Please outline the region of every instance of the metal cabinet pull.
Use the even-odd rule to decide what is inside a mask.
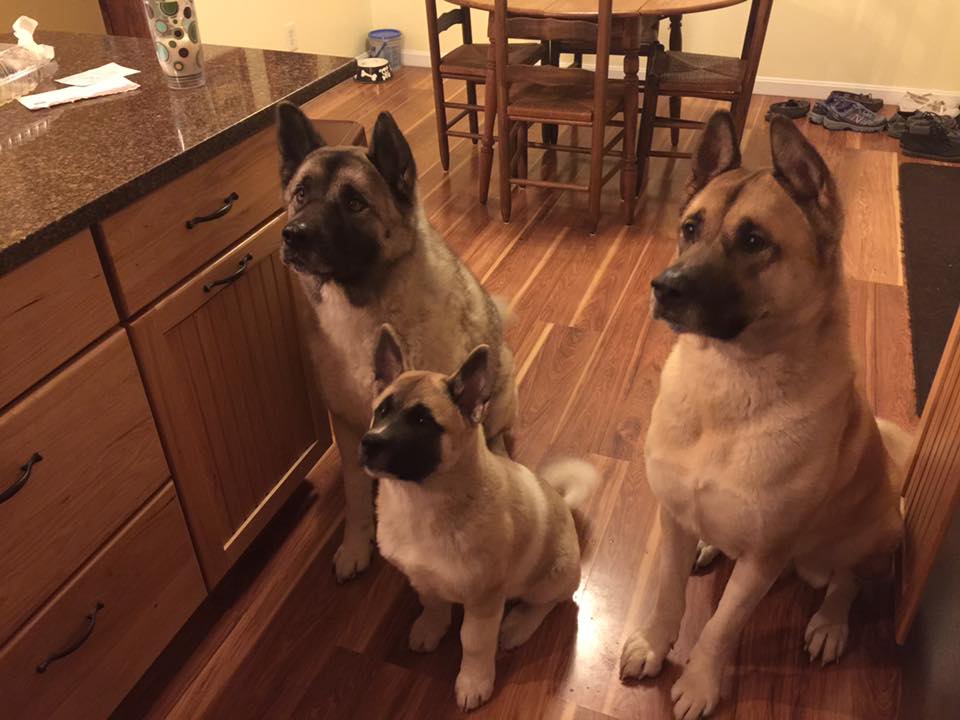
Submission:
[[[208,293],[214,288],[218,286],[231,284],[244,274],[249,264],[253,259],[252,255],[248,253],[238,262],[238,269],[231,274],[223,278],[204,284],[203,290]]]
[[[80,648],[89,638],[92,634],[95,628],[97,615],[104,607],[104,603],[98,601],[93,612],[86,615],[87,625],[81,636],[62,649],[51,654],[36,666],[36,673],[44,673],[50,664],[71,654]]]
[[[28,462],[20,467],[21,475],[11,486],[0,492],[0,503],[7,501],[19,492],[25,485],[31,477],[32,469],[35,464],[43,459],[38,452],[33,453]]]
[[[198,224],[211,221],[219,218],[229,213],[233,206],[233,203],[240,198],[236,192],[231,192],[224,200],[224,205],[215,211],[207,215],[198,216],[186,221],[186,228],[191,229]]]

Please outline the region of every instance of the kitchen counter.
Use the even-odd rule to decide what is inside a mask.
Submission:
[[[356,61],[342,57],[205,45],[206,86],[190,90],[168,90],[154,53],[152,41],[146,39],[40,31],[37,41],[54,46],[59,67],[54,76],[62,77],[113,61],[141,72],[129,78],[142,86],[133,92],[31,112],[15,101],[0,107],[0,267],[1,275],[192,169],[272,123],[274,106],[283,99],[301,104],[352,75]],[[38,92],[62,87],[49,79],[33,91]],[[13,42],[12,36],[4,36],[0,41]]]

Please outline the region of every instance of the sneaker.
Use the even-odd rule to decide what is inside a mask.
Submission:
[[[908,91],[901,99],[899,105],[899,111],[903,114],[907,114],[915,112],[923,112],[932,113],[938,115],[952,115],[956,114],[957,106],[948,102],[945,98],[930,93],[922,94],[913,93]]]
[[[806,115],[810,109],[810,102],[803,100],[790,99],[784,102],[776,103],[771,104],[765,118],[768,122],[774,115],[782,115],[791,119],[797,119]]]
[[[949,134],[941,125],[934,125],[928,134],[909,133],[902,135],[900,147],[905,155],[935,160],[960,163],[960,134]]]
[[[939,125],[950,134],[960,134],[957,119],[946,115],[938,115],[926,112],[916,112],[905,115],[899,111],[888,121],[887,134],[895,138],[901,138],[905,133],[920,134],[929,134],[931,128],[935,125]]]
[[[826,128],[832,130],[848,130],[865,133],[879,132],[885,128],[887,120],[859,103],[842,99],[826,102],[817,102],[810,114],[810,121],[816,124],[821,124]]]
[[[835,100],[844,100],[858,103],[870,110],[874,112],[878,112],[882,109],[884,102],[882,98],[876,98],[869,94],[861,94],[843,91],[832,91],[827,99],[828,103]]]

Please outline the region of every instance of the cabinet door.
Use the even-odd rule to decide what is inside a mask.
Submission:
[[[131,333],[170,459],[176,482],[208,587],[213,587],[329,446],[329,430],[314,422],[298,338],[290,277],[278,256],[284,218],[280,215],[153,307],[131,325]]]

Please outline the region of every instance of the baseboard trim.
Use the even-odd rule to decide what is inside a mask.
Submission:
[[[950,90],[908,88],[899,86],[891,86],[872,84],[862,84],[840,81],[827,81],[767,76],[758,76],[755,86],[755,93],[760,94],[802,98],[819,99],[827,97],[832,90],[841,90],[872,93],[875,97],[881,97],[886,103],[895,105],[907,90],[920,94],[932,93],[942,97],[952,104],[960,104],[960,89]],[[429,51],[405,50],[401,53],[403,65],[417,67],[430,67]],[[622,77],[622,67],[619,63],[611,66],[610,73],[612,77]],[[594,65],[585,61],[584,68],[593,69]],[[641,57],[641,74],[645,66]]]

